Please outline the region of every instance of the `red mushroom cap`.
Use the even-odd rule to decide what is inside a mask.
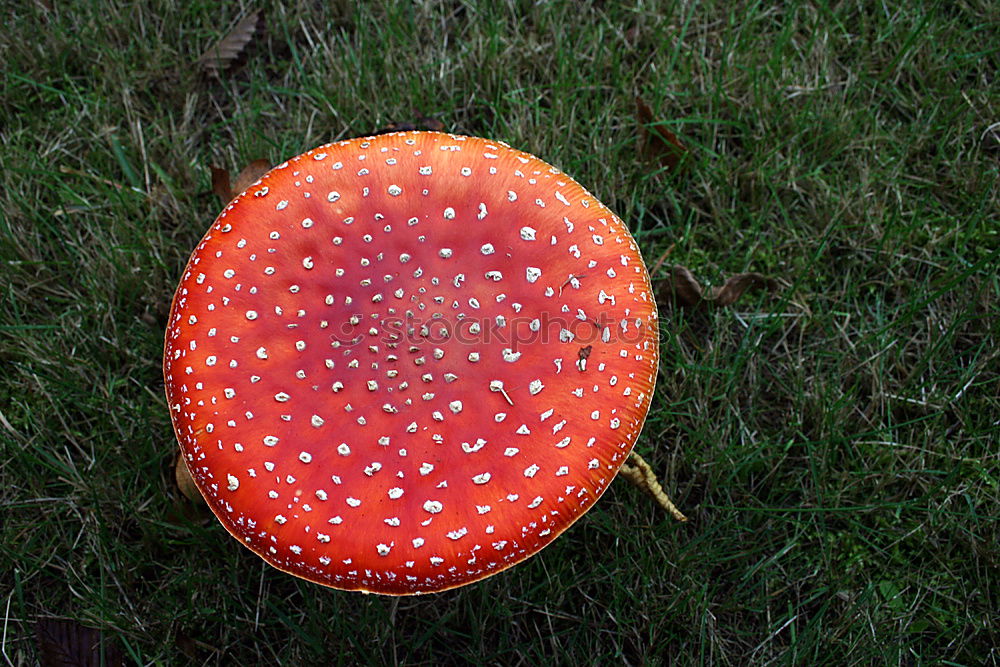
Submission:
[[[656,311],[646,270],[626,225],[579,184],[540,159],[492,140],[412,131],[351,140],[315,148],[273,169],[228,205],[194,251],[175,295],[166,336],[164,367],[166,393],[177,438],[196,484],[223,525],[246,546],[281,570],[333,588],[392,594],[435,592],[480,580],[535,554],[579,518],[604,492],[634,444],[648,411],[658,360]]]

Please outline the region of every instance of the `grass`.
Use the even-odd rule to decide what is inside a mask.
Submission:
[[[101,629],[136,663],[432,664],[999,664],[1000,448],[1000,143],[986,128],[1000,120],[1000,13],[995,3],[737,2],[525,3],[263,3],[268,29],[249,45],[242,63],[217,80],[199,74],[194,61],[240,17],[231,3],[38,2],[8,8],[0,44],[0,131],[4,167],[0,176],[0,605],[4,610],[3,656],[17,666],[39,660],[34,624],[52,615]],[[628,221],[648,259],[684,264],[709,283],[751,269],[782,280],[779,293],[747,295],[733,308],[688,313],[661,303],[663,345],[657,397],[638,446],[691,521],[677,525],[629,485],[618,482],[587,517],[538,557],[481,583],[437,596],[396,600],[325,590],[269,569],[179,495],[170,478],[175,446],[162,393],[159,361],[167,307],[187,256],[221,206],[210,193],[209,163],[236,169],[258,157],[276,162],[326,141],[360,134],[419,114],[433,115],[453,131],[499,138],[561,166]],[[636,93],[692,148],[687,170],[665,174],[637,155]]]

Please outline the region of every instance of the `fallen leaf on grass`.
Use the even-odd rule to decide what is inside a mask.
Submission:
[[[439,132],[444,131],[445,127],[443,122],[435,118],[422,115],[418,113],[417,118],[411,122],[391,122],[383,128],[373,131],[372,135],[379,135],[394,132],[420,130],[426,130]]]
[[[636,116],[639,123],[640,140],[639,145],[639,153],[647,159],[655,160],[665,169],[669,171],[675,171],[688,152],[687,147],[679,140],[677,136],[655,121],[652,109],[640,98],[636,96]]]
[[[777,288],[777,282],[773,279],[764,276],[758,273],[752,272],[734,275],[727,279],[723,286],[710,288],[707,298],[716,305],[724,307],[733,304],[745,292],[750,289],[763,289],[774,292]]]
[[[231,194],[232,190],[230,179],[229,170],[211,165],[210,165],[212,185],[212,192],[218,196],[223,202],[228,203],[232,198]]]
[[[231,198],[241,193],[249,187],[266,173],[271,167],[270,163],[266,160],[262,159],[258,159],[251,162],[243,168],[237,176],[233,184],[232,189]]]
[[[267,160],[257,159],[245,166],[236,177],[235,181],[231,182],[229,171],[225,169],[210,165],[212,177],[212,191],[221,199],[224,204],[230,201],[245,190],[267,172],[270,168],[270,164]]]
[[[685,267],[674,265],[671,272],[671,282],[666,286],[674,302],[683,307],[692,307],[701,303],[703,299],[703,292],[701,286],[694,278],[692,273]]]
[[[673,265],[669,283],[663,288],[673,302],[684,308],[693,308],[706,305],[724,307],[734,304],[748,289],[763,289],[773,292],[779,286],[776,280],[754,272],[737,274],[728,278],[721,287],[710,287],[707,291],[703,289],[689,269],[680,265]]]
[[[123,664],[123,654],[117,646],[105,638],[99,630],[86,627],[72,620],[49,618],[43,618],[38,620],[35,626],[39,652],[39,663],[46,667],[75,667],[118,666]]]
[[[239,22],[222,38],[206,50],[198,60],[198,64],[210,74],[217,74],[229,68],[242,53],[257,32],[262,22],[262,17],[259,10],[251,13]]]

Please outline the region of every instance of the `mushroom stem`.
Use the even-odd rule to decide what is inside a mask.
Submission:
[[[620,475],[655,499],[659,505],[673,516],[677,521],[686,522],[687,518],[673,503],[663,489],[651,467],[640,455],[632,451],[628,461],[621,466]]]
[[[194,481],[183,456],[178,455],[175,462],[174,469],[175,482],[179,490],[188,500],[199,505],[205,502]]]

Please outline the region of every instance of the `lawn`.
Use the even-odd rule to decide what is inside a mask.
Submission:
[[[57,651],[59,628],[101,630],[106,656],[140,664],[908,664],[1000,664],[1000,88],[1000,6],[993,2],[593,2],[249,3],[26,1],[5,6],[0,51],[0,595],[3,659],[31,665]],[[661,360],[655,399],[637,447],[690,522],[677,523],[634,487],[618,479],[593,510],[536,558],[479,583],[437,595],[394,599],[329,590],[280,573],[237,544],[204,508],[185,499],[173,481],[176,446],[163,393],[161,358],[167,311],[186,259],[223,204],[212,192],[210,165],[236,171],[257,158],[275,164],[317,145],[428,117],[453,132],[500,139],[561,167],[622,216],[639,243],[660,294]],[[672,265],[686,266],[706,287],[751,270],[775,280],[776,289],[746,292],[734,305],[681,308],[671,298]],[[689,148],[675,169],[641,150],[636,96]],[[254,9],[262,23],[234,61],[209,72],[200,56]]]

